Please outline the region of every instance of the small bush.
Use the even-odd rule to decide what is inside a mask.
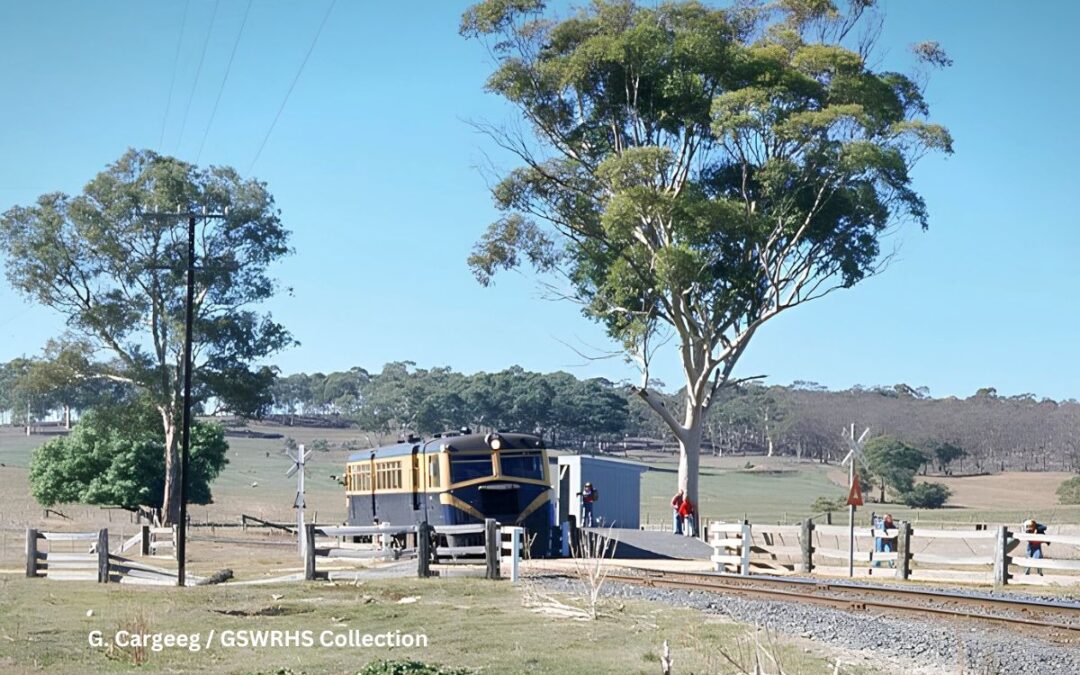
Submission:
[[[915,485],[913,489],[903,494],[901,498],[905,505],[915,508],[939,508],[943,506],[951,495],[951,490],[945,485],[923,482]]]
[[[1057,489],[1056,493],[1059,499],[1059,504],[1080,504],[1080,476],[1075,476],[1064,481]]]
[[[750,461],[748,461],[744,464],[743,469],[748,470],[749,470],[753,469],[755,465]]]
[[[810,506],[811,512],[816,513],[825,513],[837,511],[842,511],[846,506],[846,497],[839,497],[835,499],[830,499],[827,497],[818,497]]]
[[[445,668],[441,666],[426,664],[422,662],[410,660],[380,660],[371,662],[358,672],[358,675],[472,675],[475,671],[465,668]]]
[[[324,439],[314,439],[311,443],[310,449],[316,451],[322,452],[326,452],[331,449],[331,445],[328,440]]]

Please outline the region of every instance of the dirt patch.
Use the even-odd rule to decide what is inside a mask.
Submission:
[[[1032,511],[1052,509],[1059,506],[1056,491],[1059,485],[1074,474],[1065,472],[1007,472],[999,474],[955,477],[927,476],[916,476],[916,482],[940,483],[952,489],[948,507],[992,511]],[[847,486],[847,471],[835,469],[827,473],[829,480],[839,486]],[[870,496],[876,496],[878,491],[875,487]]]
[[[1056,491],[1061,483],[1073,475],[1065,472],[1009,472],[1001,474],[964,477],[926,477],[917,479],[946,485],[954,491],[949,504],[970,508],[992,510],[1005,509],[1028,510],[1042,510],[1051,509],[1058,506]]]
[[[231,616],[254,617],[279,616],[285,616],[299,614],[310,613],[314,610],[310,608],[275,606],[271,606],[254,609],[230,609],[222,610],[218,609],[210,610],[216,613]]]

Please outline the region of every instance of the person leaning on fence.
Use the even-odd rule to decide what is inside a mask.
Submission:
[[[1044,544],[1049,545],[1049,542],[1044,542],[1036,540],[1029,540],[1026,547],[1027,557],[1033,559],[1043,559],[1042,546]],[[1028,534],[1046,534],[1047,526],[1037,522],[1032,518],[1024,522],[1024,532]],[[1043,572],[1041,567],[1035,568],[1038,574],[1042,576]],[[1025,569],[1025,574],[1030,574],[1031,566]]]
[[[892,553],[896,551],[896,537],[875,537],[875,552],[880,553]],[[897,529],[891,514],[885,514],[879,524],[875,522],[875,529],[884,530],[888,530]],[[881,567],[881,560],[874,560],[873,567]],[[888,560],[889,567],[895,567],[895,561]]]
[[[581,497],[582,507],[582,527],[589,527],[593,526],[593,507],[595,502],[598,498],[598,492],[593,486],[591,482],[586,482],[581,492],[576,495]]]
[[[678,513],[683,522],[683,534],[691,537],[695,536],[694,506],[692,502],[689,498],[684,496],[678,508]]]
[[[671,505],[673,509],[673,533],[677,535],[682,534],[682,516],[680,512],[680,508],[684,500],[684,492],[680,489],[674,496],[671,501]]]

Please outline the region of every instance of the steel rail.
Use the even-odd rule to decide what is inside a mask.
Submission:
[[[608,574],[607,581],[719,593],[726,592],[764,599],[818,604],[846,611],[878,610],[883,612],[913,615],[933,615],[963,620],[971,620],[1054,631],[1063,631],[1074,641],[1080,633],[1080,623],[1064,623],[1036,618],[991,614],[977,611],[946,608],[875,599],[873,595],[900,596],[909,601],[914,597],[1013,611],[1029,612],[1033,609],[1053,612],[1080,619],[1080,607],[1066,604],[1005,598],[981,598],[943,592],[799,580],[790,580],[762,577],[747,578],[724,575],[662,572],[642,569],[640,574]],[[845,597],[833,594],[838,591],[849,594],[860,594],[864,597]]]

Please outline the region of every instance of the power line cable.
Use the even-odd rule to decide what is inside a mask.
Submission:
[[[206,127],[194,162],[198,164],[200,158],[211,127],[215,118],[218,107],[230,73],[234,58],[244,30],[253,1],[254,0],[248,0],[241,24],[232,48],[224,75],[215,100],[209,120]]]
[[[336,3],[336,0],[332,0],[329,5],[316,33],[299,67],[285,96],[248,169],[247,173],[250,175],[252,170],[260,157],[284,109],[286,104],[302,73],[314,49],[332,11]]]
[[[167,99],[167,104],[163,116],[158,147],[159,152],[163,144],[167,121],[175,86],[181,48],[186,27],[188,12],[190,5],[190,0],[186,0],[183,13],[181,27],[176,47],[169,91]]]
[[[203,46],[194,81],[182,121],[180,132],[176,146],[178,151],[182,141],[189,112],[201,74],[202,67],[205,59],[207,48],[212,32],[220,2],[220,0],[215,0],[214,8]]]

